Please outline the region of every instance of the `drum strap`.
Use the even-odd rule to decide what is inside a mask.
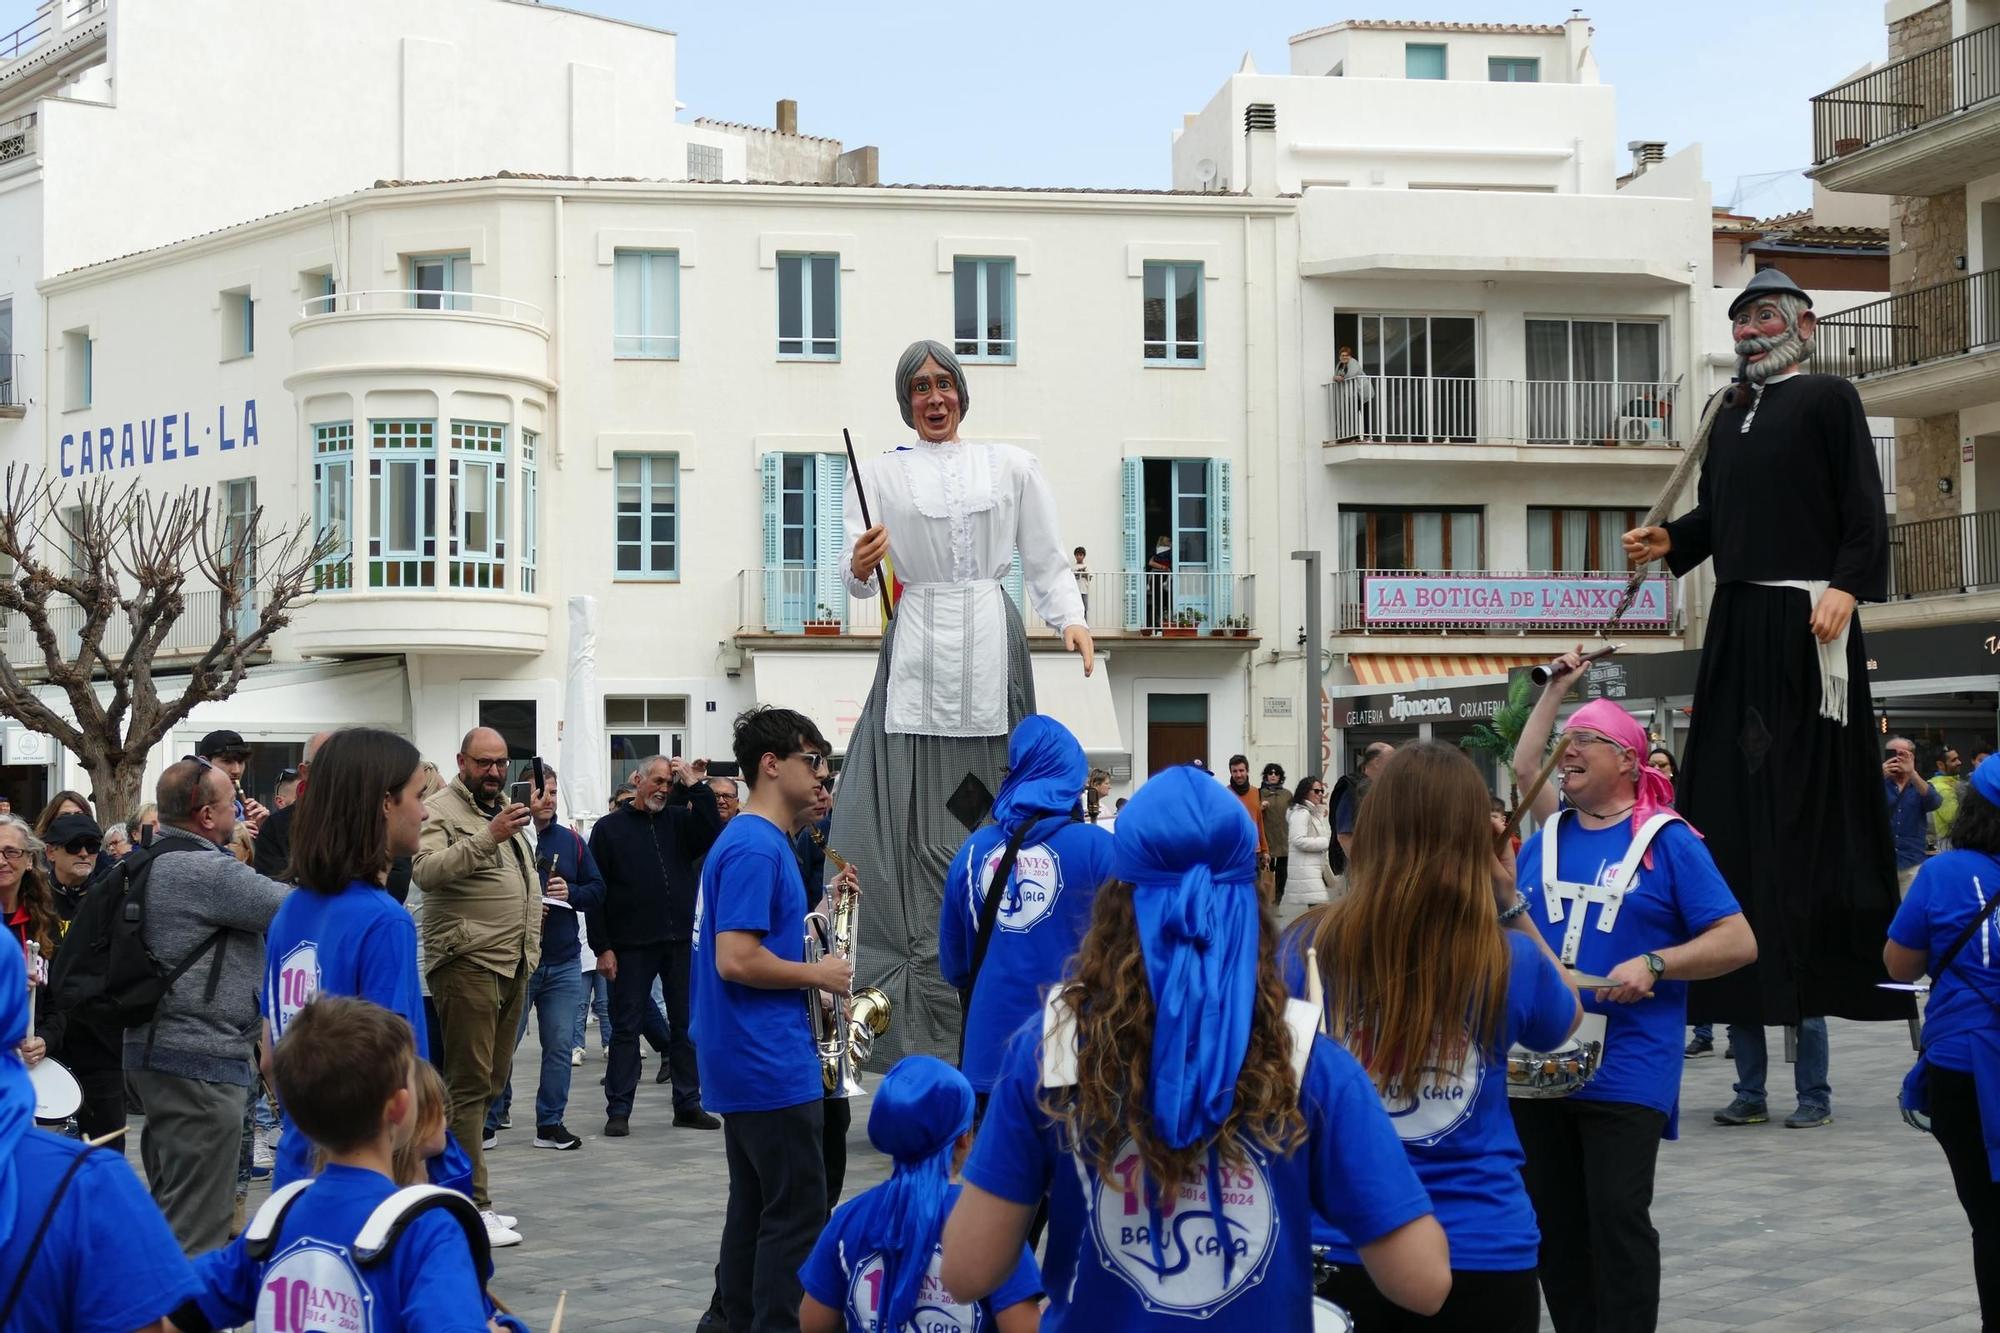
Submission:
[[[59,1180],[30,1243],[23,1255],[21,1266],[4,1305],[0,1307],[0,1329],[12,1327],[12,1318],[49,1228],[74,1177],[95,1149],[87,1148],[75,1156]]]
[[[1557,871],[1557,842],[1563,817],[1573,812],[1563,809],[1547,827],[1542,846],[1543,896],[1548,923],[1566,923],[1560,957],[1565,966],[1575,967],[1589,903],[1599,904],[1597,930],[1609,934],[1614,928],[1623,900],[1635,883],[1639,866],[1656,834],[1679,816],[1671,812],[1661,812],[1650,817],[1632,840],[1626,854],[1605,883],[1589,885],[1559,879]],[[1574,904],[1574,911],[1567,911],[1565,904]]]

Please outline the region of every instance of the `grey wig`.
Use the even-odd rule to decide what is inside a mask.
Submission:
[[[969,414],[970,396],[960,363],[955,355],[943,344],[935,340],[921,339],[909,345],[899,358],[895,373],[895,385],[900,410],[905,424],[914,429],[914,419],[910,404],[909,385],[926,359],[934,359],[943,370],[950,375],[957,388],[961,418]]]

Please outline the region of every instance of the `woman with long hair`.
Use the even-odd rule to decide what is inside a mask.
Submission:
[[[1316,1224],[1313,1240],[1333,1266],[1320,1292],[1350,1312],[1358,1330],[1469,1329],[1532,1333],[1539,1327],[1536,1218],[1518,1172],[1524,1157],[1507,1105],[1506,1061],[1511,1046],[1553,1051],[1572,1035],[1583,1013],[1576,991],[1523,912],[1505,913],[1516,900],[1513,861],[1497,854],[1489,790],[1474,764],[1457,747],[1433,741],[1402,747],[1387,761],[1359,815],[1346,897],[1301,919],[1293,929],[1314,948],[1324,990],[1326,1031],[1360,1059],[1450,1240],[1453,1282],[1445,1307],[1429,1319],[1395,1308],[1358,1264],[1359,1252],[1337,1226]]]
[[[1203,772],[1184,766],[1157,774],[1134,795],[1117,828],[1112,877],[1101,888],[1070,979],[1052,993],[1036,1040],[1032,1025],[1007,1054],[944,1238],[943,1284],[959,1301],[993,1292],[1013,1269],[1037,1206],[1046,1194],[1051,1218],[1044,1267],[1047,1329],[1166,1329],[1192,1325],[1303,1331],[1311,1326],[1312,1253],[1299,1242],[1317,1211],[1352,1236],[1378,1289],[1413,1308],[1436,1311],[1449,1288],[1445,1237],[1361,1068],[1346,1051],[1315,1035],[1312,1010],[1289,1004],[1275,960],[1275,918],[1256,890],[1258,834],[1240,801]]]
[[[1327,855],[1333,836],[1327,804],[1327,790],[1319,775],[1308,773],[1295,789],[1286,813],[1287,856],[1300,884],[1293,900],[1309,905],[1327,902],[1335,886]]]
[[[63,790],[56,793],[45,805],[33,826],[34,836],[41,838],[56,818],[69,813],[81,814],[87,817],[94,817],[90,802],[82,794],[72,790]]]
[[[10,814],[0,816],[0,918],[26,962],[29,942],[38,943],[45,967],[61,936],[62,926],[49,883],[37,862],[45,846],[23,818]]]

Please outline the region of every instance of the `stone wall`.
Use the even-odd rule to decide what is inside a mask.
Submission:
[[[1897,419],[1897,522],[1903,522],[1958,514],[1961,510],[1956,488],[1959,471],[1959,418],[1956,412],[1922,419]],[[1940,477],[1953,480],[1953,494],[1942,494],[1936,485]]]

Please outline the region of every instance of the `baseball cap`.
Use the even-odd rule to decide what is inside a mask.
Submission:
[[[196,752],[200,757],[211,759],[219,756],[240,754],[248,757],[252,749],[237,732],[225,729],[213,731],[205,735],[198,744]]]
[[[66,813],[53,820],[43,836],[43,841],[49,846],[66,848],[69,844],[80,841],[103,842],[100,828],[90,816],[77,813]]]

